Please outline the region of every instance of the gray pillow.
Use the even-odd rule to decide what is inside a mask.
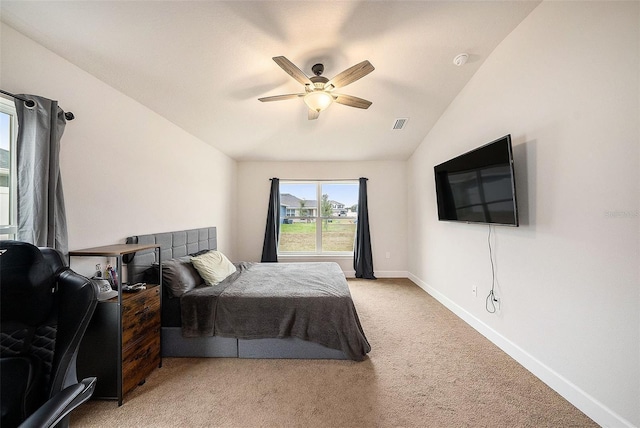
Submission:
[[[178,297],[187,292],[204,283],[204,281],[189,260],[179,259],[171,259],[163,262],[162,263],[163,286],[168,290],[170,295],[174,297]]]

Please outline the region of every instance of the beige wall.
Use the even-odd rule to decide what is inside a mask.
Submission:
[[[1,28],[0,86],[5,90],[37,94],[57,100],[78,117],[66,127],[61,156],[70,236],[69,249],[120,242],[128,235],[213,225],[218,226],[220,249],[236,260],[260,260],[270,177],[319,179],[368,177],[370,214],[375,269],[377,276],[404,276],[409,272],[410,277],[601,424],[613,426],[640,425],[640,329],[639,262],[640,222],[638,217],[640,185],[639,121],[640,75],[637,2],[544,2],[496,49],[442,117],[409,162],[299,163],[234,161],[159,116],[3,24]],[[496,315],[486,313],[483,302],[491,281],[486,226],[437,222],[432,166],[507,133],[513,135],[522,225],[518,228],[496,228],[494,242],[501,309]],[[350,259],[338,261],[347,274],[352,270]],[[471,285],[478,285],[478,298],[471,293]]]
[[[270,185],[269,177],[277,177],[283,179],[356,179],[360,177],[367,177],[368,200],[374,267],[376,276],[399,277],[407,277],[407,262],[406,245],[407,235],[406,162],[396,161],[390,162],[239,162],[238,167],[238,196],[237,215],[238,227],[236,235],[236,246],[239,259],[250,261],[259,261],[261,256],[265,227]],[[353,276],[353,258],[331,258],[330,260],[338,262],[347,276]],[[286,261],[298,261],[303,259],[290,259]],[[388,251],[390,258],[385,258]],[[318,260],[307,258],[303,260]]]
[[[639,2],[543,2],[500,44],[444,114],[409,161],[409,268],[412,278],[603,426],[640,426],[640,378],[639,171]],[[501,310],[492,316],[485,309],[485,298],[491,285],[491,269],[487,244],[488,226],[438,222],[432,166],[508,133],[513,136],[518,196],[522,223],[519,228],[496,227],[494,245]],[[473,296],[471,286],[478,285],[478,297]]]
[[[62,140],[61,165],[69,231],[69,250],[123,242],[125,236],[208,226],[218,226],[220,248],[233,255],[233,229],[236,162],[168,121],[2,23],[1,34],[0,84],[3,89],[17,93],[31,93],[58,100],[62,108],[75,114],[76,119],[68,123]]]

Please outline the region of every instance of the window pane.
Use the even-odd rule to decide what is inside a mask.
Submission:
[[[357,207],[359,187],[358,183],[324,183],[322,186],[322,196],[321,207],[323,220],[322,229],[322,248],[323,252],[352,252],[353,250],[356,228]],[[329,219],[325,217],[333,217]]]
[[[322,217],[334,216],[341,217],[356,217],[359,187],[358,183],[332,183],[330,184],[322,184]]]
[[[313,253],[317,254],[341,252],[346,253],[352,253],[355,235],[359,184],[355,182],[284,182],[280,181],[280,237],[278,251],[282,253]]]
[[[317,194],[316,185],[313,183],[280,183],[280,214],[281,220],[279,245],[278,250],[281,252],[316,252],[316,236]]]
[[[11,155],[10,151],[11,147],[11,135],[10,122],[11,116],[3,112],[0,112],[0,225],[9,225],[11,221],[11,205],[10,200],[11,178],[10,174],[11,162]]]
[[[322,219],[322,246],[323,252],[352,252],[354,247],[354,243],[356,227],[355,218],[346,218],[342,219]]]
[[[297,183],[280,183],[280,198],[281,210],[280,214],[281,218],[294,217],[315,217],[317,212],[316,189],[316,185],[311,183],[305,183],[301,184]]]
[[[286,219],[280,226],[280,237],[278,249],[281,252],[316,252],[316,220],[313,218],[306,218],[302,219],[298,218],[296,219]]]

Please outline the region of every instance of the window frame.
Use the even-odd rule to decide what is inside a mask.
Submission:
[[[315,251],[282,251],[279,244],[277,250],[278,256],[287,257],[309,256],[316,257],[325,257],[329,256],[338,257],[353,256],[354,252],[353,248],[349,251],[323,251],[322,246],[322,228],[323,220],[330,220],[335,219],[343,221],[345,217],[338,215],[333,215],[336,210],[332,208],[332,216],[322,216],[322,185],[335,184],[339,185],[344,184],[354,185],[358,186],[357,194],[359,194],[359,180],[335,180],[327,179],[323,180],[280,180],[280,185],[285,184],[312,184],[316,186],[316,208],[308,208],[315,215],[299,216],[284,216],[288,219],[301,219],[299,220],[312,219],[315,223],[316,227],[315,240]],[[280,234],[278,241],[280,244],[280,240],[282,232],[280,227]],[[354,246],[355,244],[355,231],[354,233]],[[344,210],[348,210],[345,206]],[[343,209],[338,209],[338,212]]]
[[[0,224],[0,236],[3,236],[3,239],[15,239],[17,232],[17,158],[16,154],[17,144],[18,120],[14,101],[0,96],[0,112],[6,114],[10,117],[9,124],[9,154],[10,152],[9,162],[9,224]]]

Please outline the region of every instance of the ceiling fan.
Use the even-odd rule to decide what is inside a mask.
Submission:
[[[305,103],[309,108],[308,119],[313,120],[318,118],[321,111],[325,109],[334,102],[356,108],[367,109],[373,102],[349,95],[334,93],[334,89],[343,87],[365,76],[374,70],[373,64],[366,60],[343,71],[330,80],[325,77],[321,76],[324,70],[323,64],[316,64],[312,67],[313,77],[309,77],[284,56],[277,56],[272,59],[286,72],[292,77],[304,85],[305,92],[303,93],[281,95],[259,98],[263,102],[277,101],[298,98],[303,98]]]

